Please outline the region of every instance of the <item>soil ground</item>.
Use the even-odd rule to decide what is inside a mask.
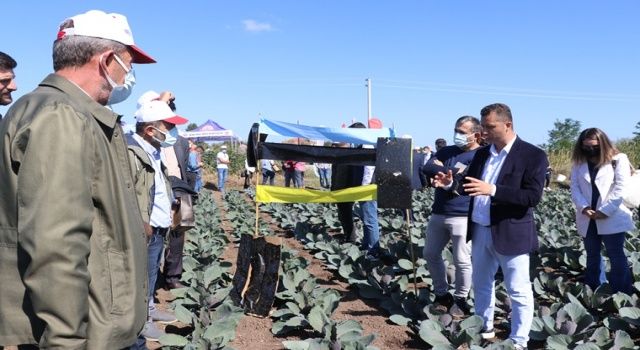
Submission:
[[[352,319],[360,322],[364,329],[365,334],[377,334],[373,345],[381,349],[420,349],[420,343],[413,339],[407,332],[407,328],[388,322],[388,316],[384,311],[377,308],[374,302],[369,302],[360,298],[355,290],[351,289],[348,284],[334,278],[334,273],[323,268],[323,263],[304,250],[302,244],[289,233],[272,224],[271,230],[283,239],[283,244],[297,251],[300,256],[310,261],[309,272],[316,277],[318,283],[327,288],[333,288],[343,295],[338,307],[332,316],[333,320],[343,320]],[[258,318],[250,316],[244,316],[237,327],[236,339],[228,345],[239,350],[272,350],[283,349],[282,340],[292,340],[303,339],[305,336],[277,337],[271,333],[272,320],[268,318]],[[223,259],[235,264],[238,248],[237,244],[230,244],[223,255]],[[267,214],[261,213],[261,219],[268,223],[273,221]],[[214,198],[218,204],[221,199],[220,192],[214,192]],[[230,236],[230,226],[225,221],[222,225]],[[242,182],[238,181],[237,185],[232,182],[232,187],[241,188]]]

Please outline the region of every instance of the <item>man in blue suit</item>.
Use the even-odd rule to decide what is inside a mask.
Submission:
[[[471,198],[467,239],[472,241],[472,278],[475,300],[475,313],[484,319],[483,339],[495,338],[493,326],[495,298],[494,294],[495,274],[501,266],[507,291],[512,303],[511,328],[510,338],[518,349],[526,349],[534,313],[534,302],[529,270],[530,254],[539,247],[532,209],[541,201],[548,162],[545,152],[539,148],[520,139],[515,133],[510,108],[506,105],[498,103],[484,107],[480,112],[483,135],[488,145],[477,151],[469,167],[463,188]],[[452,186],[451,173],[436,175],[436,186]]]

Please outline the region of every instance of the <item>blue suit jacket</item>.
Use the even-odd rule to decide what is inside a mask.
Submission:
[[[533,209],[539,202],[542,196],[545,178],[545,174],[548,164],[547,156],[543,150],[518,138],[514,142],[514,143],[504,162],[496,181],[496,191],[495,196],[491,197],[490,214],[492,238],[495,249],[498,253],[505,255],[518,255],[532,252],[539,247],[533,213]],[[490,155],[490,145],[477,150],[474,158],[469,166],[467,175],[481,180],[484,167]],[[469,222],[467,236],[468,241],[472,239],[473,229],[471,221],[473,211],[474,197],[470,200]]]

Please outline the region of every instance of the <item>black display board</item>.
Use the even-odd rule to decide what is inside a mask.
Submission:
[[[375,174],[378,187],[377,194],[377,203],[379,208],[388,208],[411,209],[412,201],[412,189],[411,185],[412,173],[412,143],[411,139],[397,138],[379,138],[377,143],[376,166]]]

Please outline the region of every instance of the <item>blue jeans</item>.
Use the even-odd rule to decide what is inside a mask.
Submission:
[[[224,186],[226,179],[228,171],[228,169],[226,168],[219,168],[217,169],[218,175],[218,187],[219,191],[224,193]]]
[[[294,173],[294,186],[297,188],[304,188],[304,173],[303,171],[295,170]]]
[[[148,250],[148,295],[149,305],[153,305],[155,286],[157,281],[164,244],[164,238],[168,229],[166,228],[159,228],[153,227],[153,233],[149,240],[147,248]]]
[[[629,269],[628,261],[623,249],[625,238],[625,232],[615,234],[601,235],[597,235],[597,229],[592,229],[590,224],[586,237],[584,239],[584,243],[587,256],[585,276],[585,282],[593,289],[597,288],[601,283],[602,265],[601,248],[603,242],[610,261],[611,269],[609,276],[609,282],[613,291],[616,292],[620,291],[629,294],[631,291],[631,277]]]
[[[361,245],[361,249],[369,252],[373,252],[379,249],[379,227],[378,222],[377,201],[363,201],[359,203],[357,212],[363,223],[363,239]]]
[[[195,184],[194,189],[195,192],[199,192],[203,185],[202,178],[202,170],[199,170],[197,173],[196,180]]]
[[[331,169],[329,168],[319,168],[318,170],[320,181],[320,183],[321,187],[326,188],[330,188],[330,177]]]
[[[263,175],[262,181],[262,185],[266,185],[268,181],[269,185],[274,185],[275,172],[272,170],[262,169],[262,177]]]
[[[509,337],[514,343],[526,346],[528,341],[534,314],[534,301],[529,269],[530,263],[530,254],[510,255],[502,255],[495,251],[490,227],[486,227],[473,223],[472,258],[472,287],[474,291],[475,314],[483,318],[485,329],[493,329],[494,323],[495,291],[495,274],[500,265],[504,275],[504,282],[512,304],[511,323],[511,332]]]

